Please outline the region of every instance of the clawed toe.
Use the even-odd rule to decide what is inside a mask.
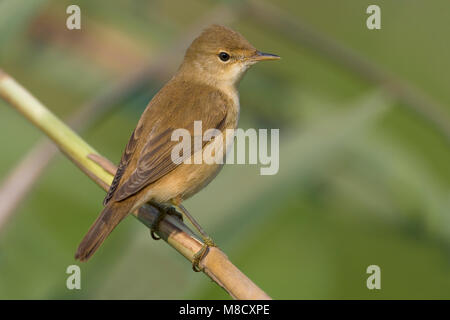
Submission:
[[[160,240],[162,238],[160,237],[156,234],[156,232],[157,230],[150,229],[152,230],[150,230],[150,234],[152,238],[152,239],[156,240]]]
[[[182,214],[177,211],[174,207],[161,204],[157,203],[152,203],[154,206],[158,208],[159,212],[159,214],[153,223],[150,229],[150,233],[151,237],[155,240],[160,240],[161,238],[155,233],[159,231],[159,226],[162,220],[164,219],[165,215],[171,215],[176,217],[182,221],[183,221],[183,217]]]
[[[216,247],[216,245],[214,242],[211,238],[208,237],[203,239],[204,243],[201,249],[194,255],[192,264],[192,268],[194,272],[199,272],[203,270],[199,267],[199,265],[201,261],[205,256],[208,251],[209,247]]]

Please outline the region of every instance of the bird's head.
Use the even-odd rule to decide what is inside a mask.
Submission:
[[[208,82],[214,85],[233,85],[237,84],[244,74],[248,67],[260,61],[281,59],[277,55],[260,52],[256,49],[240,34],[226,27],[218,25],[212,25],[203,31],[201,35],[195,39],[187,50],[181,69],[186,73],[189,73],[200,80]]]

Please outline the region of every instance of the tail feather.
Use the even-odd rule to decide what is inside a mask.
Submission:
[[[107,205],[93,224],[81,242],[75,255],[75,259],[79,259],[81,261],[87,261],[96,251],[106,238],[113,230],[121,220],[127,216],[131,210],[132,203],[126,200],[121,202],[109,202]]]

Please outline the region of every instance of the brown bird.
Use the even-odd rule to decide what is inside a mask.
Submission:
[[[187,50],[183,62],[175,76],[154,96],[143,113],[125,149],[113,181],[103,203],[105,207],[91,227],[79,246],[74,258],[84,261],[89,259],[119,222],[131,212],[148,202],[158,205],[165,210],[172,204],[182,209],[183,213],[190,219],[201,233],[207,246],[215,245],[181,205],[182,201],[188,198],[206,186],[220,171],[222,164],[193,164],[180,163],[172,159],[172,149],[180,142],[171,140],[173,130],[182,128],[188,130],[194,137],[194,121],[201,121],[203,133],[209,129],[217,129],[224,133],[226,129],[236,129],[239,116],[239,99],[236,87],[248,67],[259,61],[280,59],[277,55],[263,53],[255,49],[241,34],[223,26],[212,25],[193,41]],[[224,158],[229,145],[223,146],[224,139],[215,138],[208,142],[203,142],[201,146],[183,158],[194,157],[196,152],[202,152],[208,143],[221,143]],[[201,251],[194,261],[194,268],[205,251]],[[226,139],[230,145],[234,139]]]

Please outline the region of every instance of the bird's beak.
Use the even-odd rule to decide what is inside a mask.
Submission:
[[[277,55],[268,53],[264,53],[259,51],[256,51],[255,55],[254,55],[249,59],[256,61],[274,60],[278,60],[281,58]]]

